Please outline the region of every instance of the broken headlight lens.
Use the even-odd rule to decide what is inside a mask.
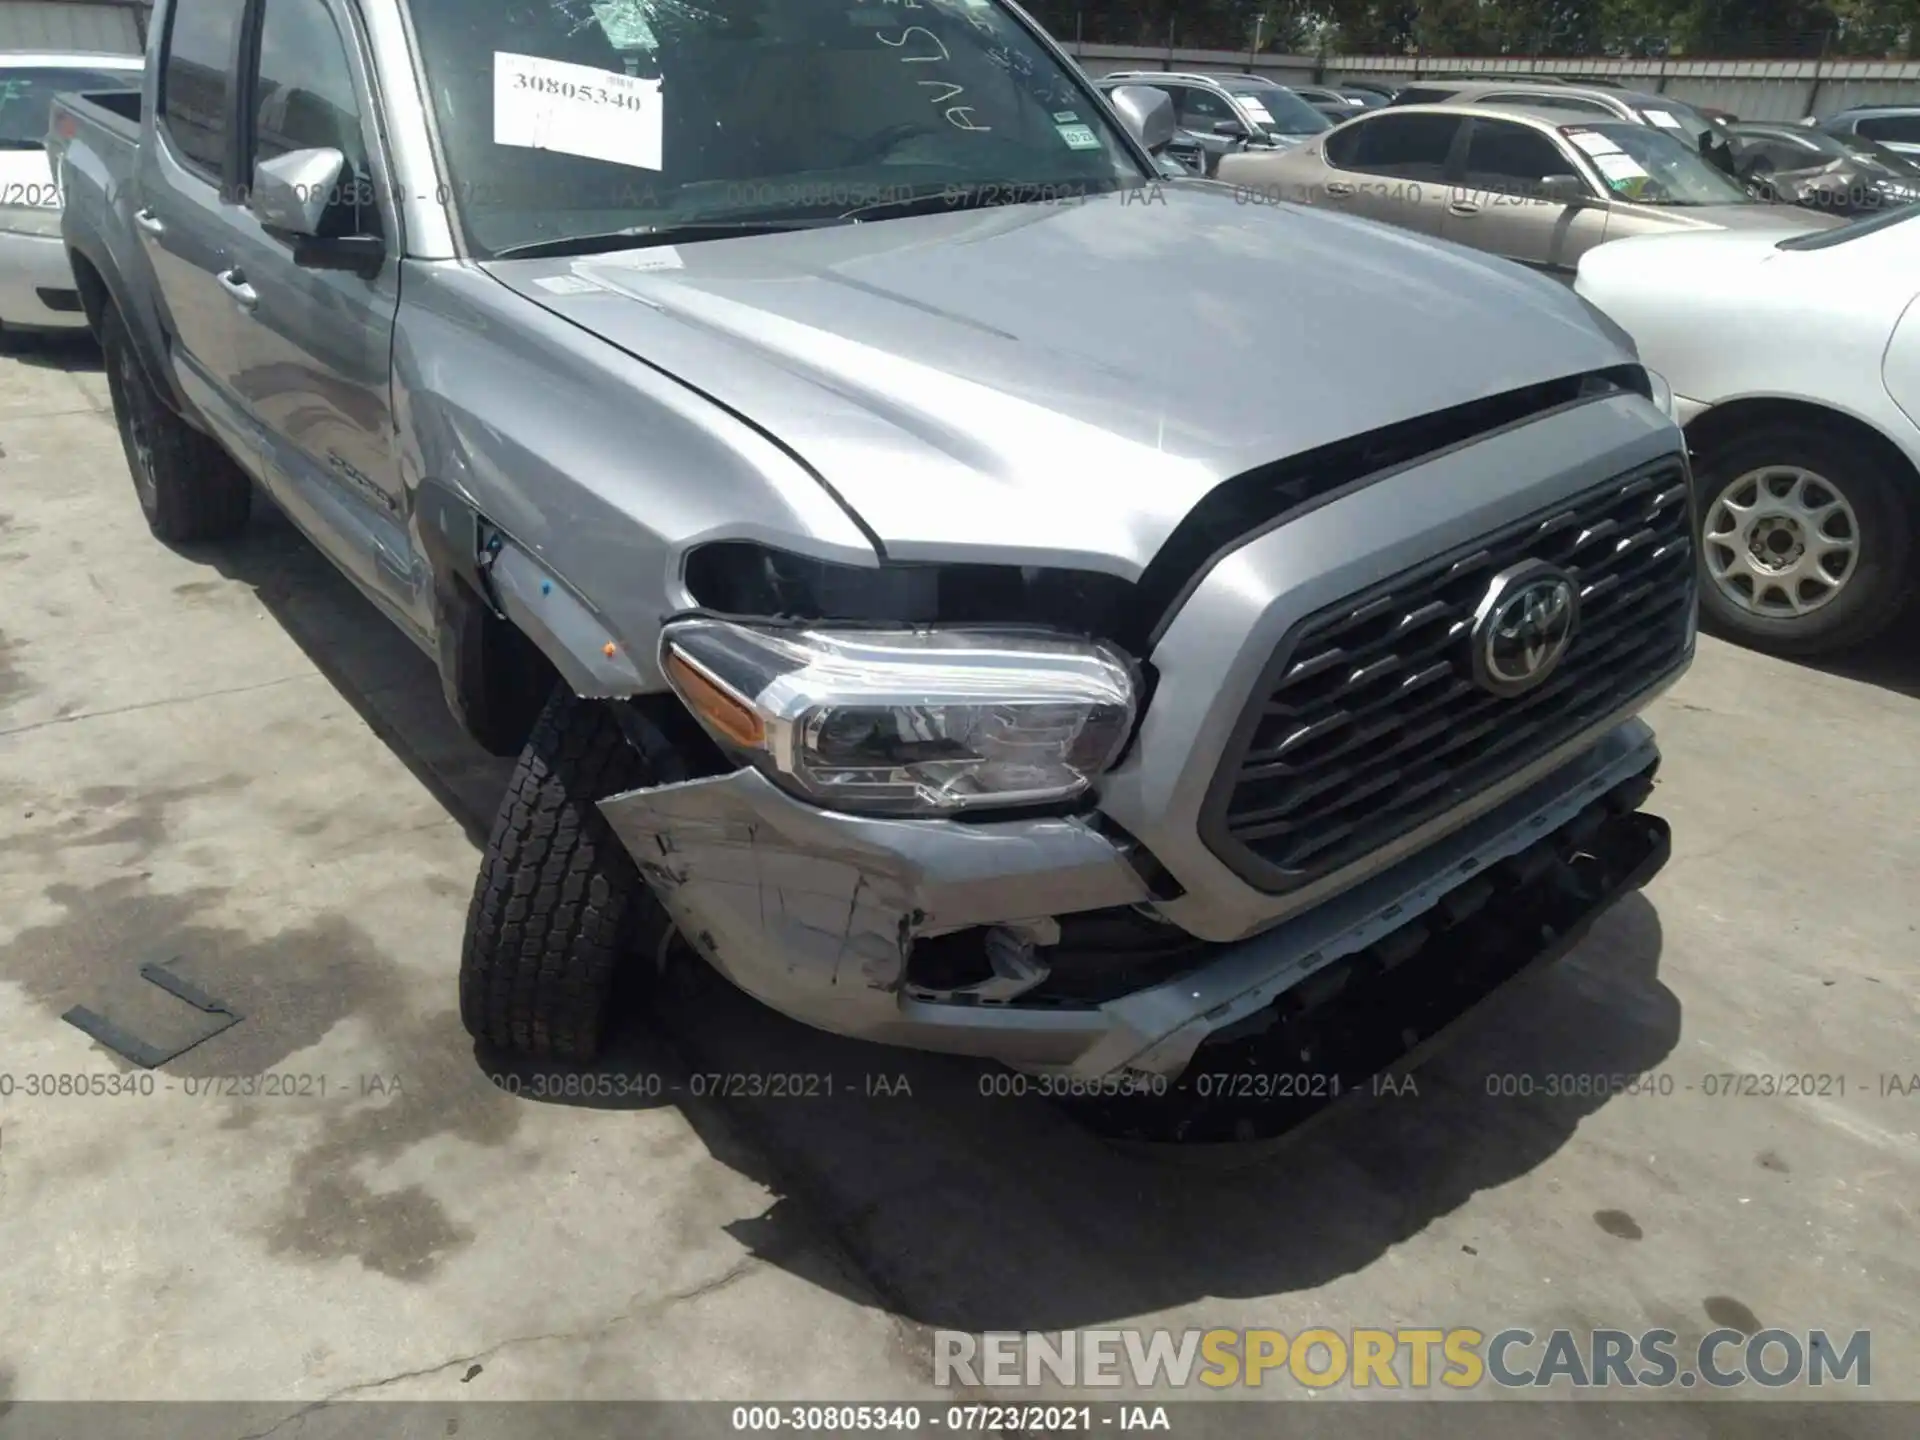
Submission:
[[[973,630],[780,630],[702,619],[670,624],[663,635],[662,665],[671,683],[716,740],[750,759],[783,785],[828,808],[877,814],[924,815],[1061,801],[1081,794],[1117,758],[1132,728],[1136,687],[1133,666],[1112,646],[1042,634]]]

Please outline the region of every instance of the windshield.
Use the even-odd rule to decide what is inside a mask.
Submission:
[[[1317,134],[1332,127],[1327,118],[1292,91],[1277,85],[1237,88],[1231,92],[1265,133],[1290,136]]]
[[[1844,144],[1830,136],[1809,130],[1784,133],[1777,131],[1742,131],[1734,132],[1737,140],[1770,142],[1792,153],[1792,169],[1811,169],[1854,157],[1858,152],[1856,147]]]
[[[1920,169],[1905,158],[1874,143],[1855,137],[1839,138],[1823,132],[1797,128],[1787,131],[1742,130],[1738,138],[1776,143],[1794,151],[1793,169],[1814,169],[1846,160],[1873,172],[1910,177],[1920,173]]]
[[[483,255],[611,231],[832,221],[859,207],[939,209],[944,195],[982,204],[1103,193],[1153,179],[1086,88],[996,0],[922,0],[912,5],[841,0],[694,0],[411,0],[452,195],[471,249]]]
[[[1623,122],[1562,127],[1567,139],[1586,153],[1613,196],[1636,203],[1677,206],[1696,206],[1755,203],[1744,187],[1703,159],[1698,153],[1663,130]]]
[[[1692,149],[1698,151],[1709,136],[1715,136],[1719,128],[1705,116],[1687,107],[1675,105],[1642,105],[1637,108],[1647,122],[1675,138],[1683,141]],[[1724,138],[1724,132],[1719,132],[1718,138]]]
[[[1843,140],[1834,140],[1837,145],[1856,162],[1872,170],[1909,179],[1920,176],[1920,166],[1912,159],[1871,140],[1856,136],[1850,136]],[[1834,138],[1823,135],[1823,139]]]
[[[41,147],[50,127],[50,104],[56,95],[73,91],[138,89],[142,79],[140,70],[104,70],[36,67],[0,69],[0,148],[17,149]]]

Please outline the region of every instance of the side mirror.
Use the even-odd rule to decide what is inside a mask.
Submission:
[[[361,181],[350,177],[347,159],[339,149],[327,147],[291,151],[256,165],[254,185],[248,194],[247,205],[266,230],[292,240],[294,264],[304,269],[349,271],[370,279],[379,273],[387,256],[383,239],[375,234],[326,237],[319,234],[330,208],[342,202],[366,203],[372,196],[361,194]]]
[[[1139,143],[1151,153],[1157,153],[1173,139],[1176,130],[1174,106],[1171,97],[1163,90],[1146,86],[1127,85],[1116,88],[1109,97],[1110,102],[1124,125]]]
[[[1234,138],[1246,138],[1250,133],[1247,127],[1239,121],[1231,119],[1216,121],[1212,128],[1212,133],[1219,136]]]
[[[338,148],[313,148],[287,152],[257,165],[247,205],[263,226],[289,236],[317,236],[330,205],[340,197],[342,180],[347,172],[347,158]]]
[[[1569,206],[1589,206],[1595,203],[1595,198],[1586,183],[1575,175],[1555,175],[1546,177],[1540,182],[1537,191],[1539,198],[1548,203]]]

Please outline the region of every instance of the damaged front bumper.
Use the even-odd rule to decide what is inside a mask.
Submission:
[[[1026,951],[1043,968],[1061,920],[1090,912],[1154,915],[1155,897],[1126,839],[1077,816],[987,823],[852,817],[805,806],[752,769],[615,796],[600,806],[691,946],[740,988],[790,1017],[825,1030],[871,1041],[993,1059],[1018,1068],[1094,1079],[1179,1076],[1208,1038],[1249,1021],[1319,971],[1408,932],[1413,922],[1451,899],[1455,911],[1493,875],[1534,865],[1567,831],[1633,811],[1649,792],[1659,756],[1649,727],[1631,719],[1506,802],[1392,867],[1249,939],[1225,945],[1194,942],[1151,982],[1096,1001],[1005,990],[998,1001],[991,985],[935,991],[911,983],[915,947],[941,935],[980,929],[1041,942]]]

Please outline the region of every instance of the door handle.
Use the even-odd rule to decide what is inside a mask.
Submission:
[[[1457,216],[1471,216],[1479,213],[1481,208],[1477,203],[1466,201],[1453,201],[1448,204],[1448,213]]]
[[[221,286],[235,299],[242,308],[250,311],[258,305],[258,295],[254,288],[246,282],[243,274],[237,267],[221,273],[216,277]]]
[[[145,208],[135,212],[133,219],[139,228],[151,234],[158,235],[165,231],[164,221],[151,208]]]
[[[1324,190],[1328,195],[1333,196],[1346,197],[1354,194],[1354,186],[1346,182],[1329,182],[1325,183]]]

